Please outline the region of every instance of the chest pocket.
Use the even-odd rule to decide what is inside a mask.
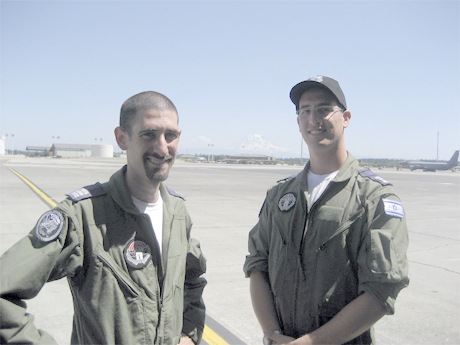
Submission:
[[[327,237],[333,234],[333,233],[339,226],[342,222],[343,217],[345,210],[343,207],[339,207],[324,205],[317,210],[313,215],[312,222],[316,228],[320,229],[322,234]]]
[[[117,284],[122,290],[127,295],[134,298],[140,295],[139,289],[128,274],[116,264],[112,257],[106,252],[103,249],[99,244],[95,250],[95,259],[102,264],[101,269],[107,271],[102,278],[107,279],[116,280]],[[107,273],[111,274],[112,278],[107,278]]]
[[[185,217],[174,216],[171,227],[171,232],[168,245],[168,258],[174,258],[181,255],[185,255],[187,251],[186,225],[185,221]]]

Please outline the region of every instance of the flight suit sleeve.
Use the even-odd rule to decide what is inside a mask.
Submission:
[[[268,257],[270,240],[269,239],[268,227],[269,211],[268,194],[261,209],[258,222],[250,231],[248,237],[248,249],[249,253],[246,257],[243,269],[246,277],[249,277],[252,271],[268,272]]]
[[[409,285],[408,270],[408,261],[406,256],[408,245],[408,235],[405,212],[401,202],[397,196],[393,194],[389,194],[368,201],[368,231],[366,231],[363,244],[358,255],[358,270],[359,288],[360,292],[369,292],[376,296],[385,306],[387,314],[393,314],[394,310],[396,298],[400,290]]]
[[[73,276],[82,263],[82,243],[72,221],[61,209],[56,208],[43,214],[32,231],[3,254],[0,259],[1,276],[0,287],[0,344],[14,343],[29,344],[55,344],[54,339],[46,332],[36,328],[34,324],[34,317],[27,313],[25,300],[35,297],[46,282],[56,280],[66,276]]]
[[[205,322],[205,305],[202,297],[203,291],[207,283],[206,279],[202,276],[206,271],[206,260],[201,249],[200,244],[197,240],[192,238],[189,243],[189,248],[186,260],[186,272],[184,288],[184,302],[183,325],[182,333],[188,336],[197,344],[201,341]]]

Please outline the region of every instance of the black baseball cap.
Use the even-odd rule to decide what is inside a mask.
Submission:
[[[308,79],[297,84],[291,89],[290,93],[290,97],[291,101],[295,104],[297,111],[299,107],[299,101],[302,94],[309,88],[316,87],[324,89],[332,93],[335,97],[340,105],[345,109],[347,109],[346,100],[343,92],[338,82],[331,78],[324,76],[317,76]]]

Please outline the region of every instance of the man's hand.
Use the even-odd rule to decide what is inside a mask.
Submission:
[[[292,344],[290,343],[296,339],[293,338],[288,336],[276,334],[274,334],[271,338],[273,341],[273,345]]]
[[[376,322],[385,315],[386,311],[384,306],[377,297],[368,292],[365,292],[347,305],[336,315],[325,324],[312,332],[301,337],[288,344],[289,345],[332,344],[343,344],[355,338],[367,330]]]
[[[180,340],[180,343],[177,345],[195,345],[193,341],[187,336],[182,336]]]
[[[276,345],[291,344],[291,342],[295,340],[294,338],[280,334],[273,332],[272,334],[268,335],[265,336],[264,339],[269,339],[272,341],[271,345]]]
[[[296,339],[291,338],[291,340],[281,345],[308,345],[313,344],[311,339],[307,335],[300,338]]]

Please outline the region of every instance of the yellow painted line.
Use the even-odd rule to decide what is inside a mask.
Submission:
[[[58,204],[50,198],[37,187],[31,182],[30,181],[15,170],[11,168],[7,168],[11,171],[30,187],[37,195],[44,200],[47,205],[51,208],[55,207]]]
[[[210,328],[209,326],[205,325],[203,333],[203,340],[205,340],[207,344],[212,345],[229,345],[226,341]]]
[[[44,200],[47,205],[51,208],[55,207],[58,204],[50,198],[30,181],[18,172],[11,168],[7,168],[17,176],[31,188],[37,195]],[[209,326],[205,325],[203,333],[203,339],[210,345],[230,345],[226,341],[210,328]]]

